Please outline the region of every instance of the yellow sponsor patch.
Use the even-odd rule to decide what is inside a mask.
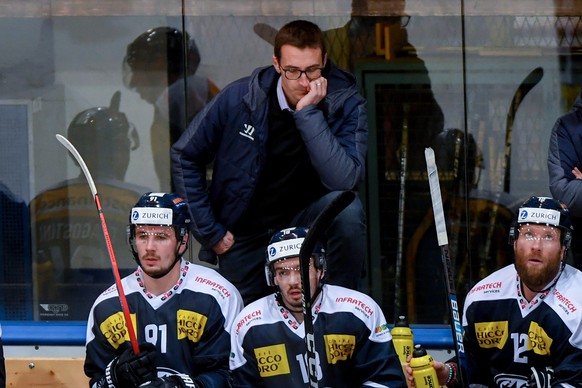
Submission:
[[[498,321],[496,322],[491,322],[475,323],[475,333],[478,343],[481,348],[495,348],[502,349],[507,341],[508,335],[508,321]]]
[[[528,332],[529,345],[529,349],[531,349],[537,354],[550,356],[550,349],[553,339],[548,336],[544,329],[535,322],[531,322]]]
[[[286,353],[286,349],[284,344],[278,344],[254,349],[255,356],[257,361],[259,371],[261,378],[269,377],[291,373]]]
[[[204,332],[205,326],[207,322],[207,317],[201,314],[191,311],[181,309],[177,311],[177,336],[179,340],[187,339],[195,343],[199,342]]]
[[[106,319],[101,323],[99,327],[102,333],[110,344],[116,349],[122,344],[126,341],[130,341],[129,335],[123,314],[122,312],[117,312]],[[134,328],[136,327],[136,319],[135,314],[130,314],[132,323]]]
[[[327,362],[330,364],[335,364],[339,361],[348,359],[352,357],[355,347],[356,343],[355,336],[349,335],[333,334],[335,335],[324,335],[324,339],[326,352]]]

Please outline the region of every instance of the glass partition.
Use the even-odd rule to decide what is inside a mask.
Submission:
[[[273,34],[286,22],[301,17],[316,22],[325,31],[330,59],[354,73],[368,102],[369,138],[367,176],[359,191],[368,216],[368,251],[366,276],[362,289],[379,301],[390,323],[394,315],[406,314],[412,323],[447,323],[448,317],[440,252],[436,239],[424,159],[425,147],[436,149],[457,290],[461,304],[470,286],[496,269],[512,262],[512,249],[507,243],[508,229],[518,205],[531,194],[548,195],[547,149],[554,120],[570,108],[582,82],[578,75],[580,9],[562,2],[529,0],[520,2],[355,0],[297,1],[161,0],[110,2],[90,0],[6,1],[0,7],[0,122],[1,244],[0,320],[85,320],[94,298],[114,281],[93,197],[78,165],[54,136],[66,135],[82,154],[95,180],[122,275],[136,268],[124,236],[129,209],[144,191],[172,190],[168,149],[194,115],[221,89],[260,66],[271,65]],[[198,248],[192,247],[188,256],[196,262]]]

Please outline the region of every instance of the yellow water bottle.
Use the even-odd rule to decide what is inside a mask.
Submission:
[[[398,320],[395,324],[394,328],[391,331],[392,339],[395,350],[399,357],[401,363],[404,364],[407,362],[407,357],[413,353],[414,347],[414,342],[413,333],[409,326],[405,316],[399,316]]]
[[[412,369],[416,388],[438,388],[439,384],[437,375],[433,365],[433,359],[421,345],[416,344],[410,362],[410,366]]]

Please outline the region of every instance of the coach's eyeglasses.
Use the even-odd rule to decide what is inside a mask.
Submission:
[[[308,80],[311,81],[320,77],[322,72],[323,68],[319,67],[310,68],[305,70],[295,69],[297,68],[291,68],[285,69],[280,67],[280,69],[284,74],[287,79],[292,80],[297,80],[301,78],[302,74],[305,74]]]

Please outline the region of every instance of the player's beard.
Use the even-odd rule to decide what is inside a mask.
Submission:
[[[296,298],[292,298],[288,293],[292,291],[301,291],[301,288],[291,287],[286,291],[287,293],[283,298],[284,303],[289,311],[294,312],[302,312],[303,310],[302,300],[301,299],[297,300]]]
[[[560,269],[561,263],[559,255],[560,255],[559,251],[556,258],[547,259],[544,265],[538,266],[528,265],[527,257],[519,259],[516,259],[515,266],[517,271],[520,276],[522,283],[526,285],[531,291],[540,291],[547,287],[552,280],[556,277]]]
[[[165,276],[172,268],[175,264],[177,262],[173,261],[171,262],[166,265],[162,265],[162,261],[160,259],[157,266],[153,267],[141,265],[143,272],[149,276],[153,278],[159,278]]]

